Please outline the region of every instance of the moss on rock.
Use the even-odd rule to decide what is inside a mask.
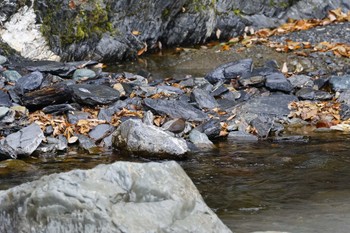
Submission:
[[[101,37],[103,33],[109,32],[110,33],[114,33],[115,31],[110,21],[109,10],[109,4],[101,0],[90,0],[86,1],[76,0],[71,0],[70,2],[64,1],[54,1],[50,2],[51,5],[43,12],[41,32],[49,41],[53,35],[54,36],[58,37],[62,48],[70,44],[80,42],[86,39],[91,38]]]

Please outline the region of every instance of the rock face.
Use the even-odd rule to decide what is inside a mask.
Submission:
[[[240,35],[244,32],[245,26],[262,27],[273,27],[285,22],[289,18],[321,18],[326,16],[328,10],[341,7],[346,11],[350,9],[349,0],[260,0],[238,0],[234,1],[222,0],[213,1],[209,0],[148,1],[133,1],[125,0],[115,1],[107,0],[85,1],[36,0],[32,2],[28,1],[3,1],[0,5],[0,25],[4,25],[0,34],[2,38],[25,57],[40,59],[59,59],[48,48],[46,41],[53,52],[65,60],[81,60],[85,59],[104,60],[121,60],[127,58],[135,58],[139,50],[145,47],[146,42],[148,50],[157,49],[160,41],[163,45],[194,44],[202,43],[216,37],[216,31],[221,30],[220,39],[224,39]]]
[[[109,233],[113,232],[136,233],[146,232],[217,233],[226,233],[231,232],[204,202],[198,191],[190,179],[178,164],[174,162],[141,164],[137,163],[119,162],[110,165],[102,165],[90,170],[75,170],[67,173],[55,174],[43,177],[39,180],[24,184],[5,191],[0,191],[0,232],[7,232],[94,232]]]
[[[122,123],[118,128],[113,134],[113,145],[117,148],[121,150],[125,150],[133,153],[142,155],[146,157],[163,158],[169,157],[182,158],[189,149],[188,148],[185,140],[183,139],[173,137],[168,134],[160,129],[154,126],[147,125],[143,123],[139,120],[130,119]]]

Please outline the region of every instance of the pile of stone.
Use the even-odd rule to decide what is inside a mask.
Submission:
[[[5,57],[0,56],[0,138],[0,158],[13,158],[34,154],[55,153],[66,150],[71,143],[95,154],[97,148],[115,148],[122,151],[147,157],[164,158],[170,157],[180,159],[193,150],[214,148],[213,140],[226,136],[232,140],[255,141],[268,138],[279,138],[285,126],[297,120],[288,118],[290,111],[289,104],[297,100],[328,101],[334,99],[336,91],[340,95],[342,119],[348,119],[350,106],[348,99],[350,84],[350,75],[322,77],[322,78],[303,75],[295,75],[288,77],[280,71],[274,61],[267,62],[264,67],[255,68],[251,59],[246,59],[225,64],[215,69],[204,77],[188,77],[181,80],[149,80],[141,75],[124,72],[118,73],[104,72],[99,63],[93,61],[71,62],[67,63],[49,62],[24,63],[17,65],[9,63]],[[74,125],[93,121],[97,123],[85,133],[72,132],[69,138],[52,126],[57,116],[66,125]],[[38,109],[43,116],[51,116],[47,122],[34,120],[29,116]],[[94,109],[98,114],[93,114],[85,109]],[[291,136],[291,140],[303,139]]]

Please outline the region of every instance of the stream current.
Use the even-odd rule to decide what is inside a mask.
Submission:
[[[310,133],[310,142],[292,143],[277,143],[266,141],[261,141],[254,143],[238,143],[227,140],[214,142],[217,149],[193,153],[187,160],[179,162],[199,190],[208,206],[212,208],[230,229],[234,232],[272,231],[295,232],[329,232],[346,233],[350,232],[350,135],[340,133],[329,132],[325,133]],[[16,171],[9,170],[1,161],[0,166],[0,189],[6,189],[22,183],[37,179],[44,175],[56,172],[62,172],[74,169],[88,169],[102,163],[108,164],[117,161],[130,161],[147,162],[147,160],[136,158],[125,158],[113,151],[107,151],[98,155],[88,155],[73,149],[64,154],[41,158],[30,158],[16,161]],[[195,62],[188,57],[170,56],[166,59],[157,57],[144,60],[131,64],[115,66],[110,69],[119,70],[128,70],[132,73],[145,68],[152,73],[154,77],[165,77],[184,78],[184,74],[203,75],[208,71],[227,60],[235,59],[234,55],[228,54],[217,56],[213,53],[212,58],[202,57]],[[271,57],[279,58],[272,53]]]

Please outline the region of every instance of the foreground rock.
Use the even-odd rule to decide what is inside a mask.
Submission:
[[[67,173],[55,174],[43,177],[39,180],[28,183],[0,192],[0,232],[33,232],[37,233],[46,232],[122,232],[127,233],[150,232],[207,233],[222,233],[231,232],[206,205],[198,191],[190,179],[176,162],[137,164],[139,163],[118,162],[111,165],[101,165],[93,169],[85,171],[81,170],[75,170]]]
[[[118,149],[123,150],[137,154],[143,155],[148,157],[163,158],[169,157],[184,158],[185,153],[189,151],[188,147],[184,139],[176,138],[170,135],[158,128],[154,126],[147,125],[141,122],[141,120],[135,120],[131,119],[122,123],[118,128],[113,134],[113,142],[114,146]]]

